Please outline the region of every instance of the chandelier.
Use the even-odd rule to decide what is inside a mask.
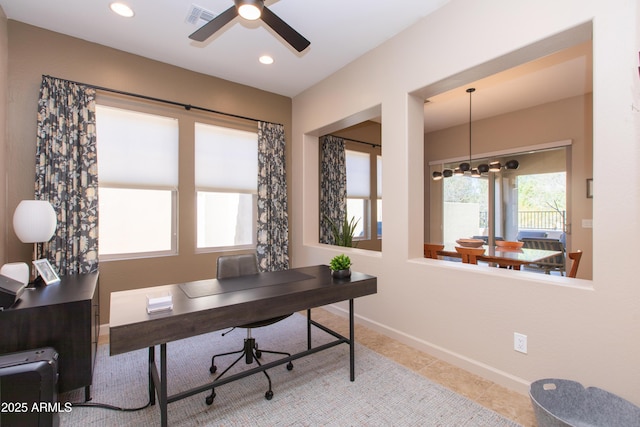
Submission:
[[[453,176],[460,176],[467,175],[473,177],[478,177],[485,176],[490,172],[499,172],[503,169],[517,169],[520,163],[516,160],[509,160],[503,165],[498,161],[494,161],[487,163],[479,164],[476,168],[472,167],[472,95],[476,88],[469,88],[465,91],[469,94],[469,161],[461,163],[455,169],[446,168],[441,171],[434,171],[432,175],[432,180],[439,180]]]

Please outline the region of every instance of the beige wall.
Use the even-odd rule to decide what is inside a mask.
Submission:
[[[6,167],[6,152],[8,133],[7,125],[8,75],[8,45],[7,22],[6,15],[0,5],[0,189],[3,189],[0,199],[0,224],[7,224],[7,219],[13,217],[7,214],[7,202],[6,181],[5,169]],[[6,251],[7,233],[6,227],[0,227],[0,265],[6,263],[7,259]]]
[[[568,240],[570,252],[579,249],[583,252],[577,277],[591,280],[593,255],[592,246],[592,228],[583,228],[582,219],[592,219],[593,215],[592,209],[593,199],[586,198],[586,179],[593,177],[592,108],[592,95],[575,97],[483,120],[473,122],[473,154],[496,152],[534,146],[567,140],[571,140],[571,185],[567,188],[570,216],[567,221],[571,226],[571,232]],[[431,222],[430,211],[430,192],[439,192],[443,182],[432,180],[428,168],[429,162],[457,158],[468,151],[468,123],[458,126],[425,134],[425,225],[425,241],[439,242],[441,237],[438,233],[442,219],[436,218]],[[438,198],[442,200],[441,193]]]
[[[8,25],[9,57],[8,85],[11,96],[9,100],[9,132],[6,167],[8,208],[0,210],[4,216],[12,212],[20,200],[33,198],[34,190],[36,115],[39,86],[43,74],[90,84],[203,107],[222,112],[283,124],[287,138],[291,135],[291,99],[245,86],[210,77],[77,39],[9,20]],[[179,254],[174,256],[122,261],[100,262],[101,324],[109,321],[109,294],[114,291],[211,277],[215,271],[215,259],[218,254],[195,254],[194,249],[194,227],[195,194],[192,176],[183,172],[192,169],[193,151],[189,132],[181,131],[180,160],[179,217]],[[18,241],[10,225],[4,222],[9,241],[5,246],[8,261],[30,261],[32,247]],[[176,107],[178,115],[194,117],[201,113],[193,111],[188,114],[184,109]],[[290,145],[288,141],[288,164],[290,164]]]
[[[639,6],[636,0],[588,1],[577,0],[522,2],[507,0],[450,0],[439,10],[293,99],[293,249],[296,265],[325,263],[342,249],[317,244],[317,135],[343,128],[345,121],[382,116],[383,182],[385,193],[383,252],[348,250],[355,268],[378,276],[378,294],[355,301],[358,321],[491,380],[526,394],[531,381],[543,378],[567,378],[602,387],[640,405],[640,340],[635,339],[640,329],[638,272],[633,251],[612,249],[619,243],[640,235],[640,181],[637,165],[640,160],[640,85],[637,53],[640,49]],[[456,88],[506,68],[566,47],[562,41],[584,42],[585,22],[593,37],[593,175],[595,190],[593,202],[593,280],[570,279],[525,272],[518,276],[499,269],[484,269],[423,258],[424,218],[424,159],[423,104],[425,89],[454,77]],[[528,335],[528,355],[513,350],[514,331]],[[575,193],[585,191],[583,183],[576,183]],[[332,309],[344,313],[345,304],[338,304]]]

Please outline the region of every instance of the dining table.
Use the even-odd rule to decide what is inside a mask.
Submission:
[[[520,270],[522,265],[534,264],[555,256],[562,255],[562,251],[549,250],[529,248],[517,248],[511,247],[483,245],[485,253],[476,257],[478,261],[483,261],[502,268],[510,268],[514,270]],[[456,244],[446,244],[442,250],[438,251],[438,255],[448,257],[462,258],[461,256],[455,249]]]

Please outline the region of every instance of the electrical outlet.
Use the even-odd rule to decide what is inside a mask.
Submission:
[[[522,353],[527,354],[527,336],[519,333],[514,333],[514,350]]]

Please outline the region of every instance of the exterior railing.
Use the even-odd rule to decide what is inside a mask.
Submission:
[[[566,211],[518,211],[518,229],[530,229],[553,230],[562,230],[566,220]],[[488,213],[484,211],[480,213],[479,222],[481,228],[488,228]]]
[[[518,211],[518,229],[539,229],[562,230],[566,219],[566,211]]]

